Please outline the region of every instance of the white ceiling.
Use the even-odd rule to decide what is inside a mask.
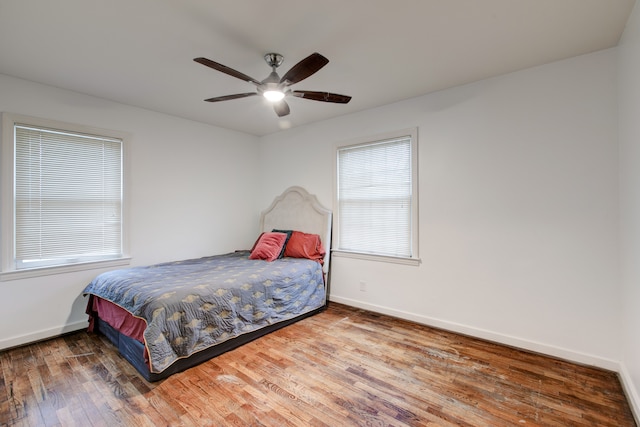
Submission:
[[[390,103],[493,76],[615,46],[636,0],[73,0],[0,0],[0,73],[256,135],[265,134]],[[279,75],[313,52],[320,52],[331,62],[310,78],[294,85],[293,89],[326,91],[353,96],[349,105],[333,104],[287,97],[292,113],[281,119],[258,96],[216,103],[202,102],[205,98],[255,90],[253,85],[193,62],[193,58],[204,56],[262,81],[271,71],[262,58],[268,52],[278,52],[286,58]]]

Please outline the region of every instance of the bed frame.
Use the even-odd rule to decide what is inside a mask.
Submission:
[[[317,309],[294,318],[280,322],[250,333],[244,334],[186,358],[179,360],[160,373],[151,373],[142,356],[144,352],[144,345],[138,341],[125,335],[121,334],[107,323],[98,318],[95,323],[94,330],[103,334],[117,347],[121,355],[133,365],[147,381],[152,382],[161,380],[175,373],[182,371],[256,339],[267,334],[325,310],[328,302],[328,285],[330,257],[332,212],[320,204],[315,196],[310,194],[301,187],[295,186],[287,189],[280,196],[276,197],[271,206],[262,212],[260,216],[260,231],[269,231],[276,229],[291,229],[320,235],[326,251],[323,267],[325,282],[326,295],[325,304]]]
[[[271,205],[260,214],[260,231],[270,231],[274,229],[291,229],[320,235],[326,252],[324,259],[323,268],[326,281],[329,270],[332,224],[332,212],[320,204],[315,195],[311,195],[303,187],[293,186],[284,191],[282,195],[275,198]]]

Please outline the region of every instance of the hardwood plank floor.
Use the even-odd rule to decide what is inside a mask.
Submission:
[[[282,329],[186,371],[156,383],[148,383],[127,363],[103,337],[80,332],[0,353],[0,426],[13,426],[332,426],[635,426],[616,373],[578,365],[333,303],[327,311]]]

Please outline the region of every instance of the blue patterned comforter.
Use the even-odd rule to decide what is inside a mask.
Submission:
[[[145,344],[149,354],[151,372],[160,373],[177,360],[240,335],[289,319],[321,307],[325,302],[325,290],[322,268],[317,262],[304,259],[285,258],[271,262],[248,259],[249,252],[244,251],[222,255],[119,270],[104,273],[96,277],[84,290],[84,294],[92,294],[112,302],[147,322],[147,327],[144,334]]]

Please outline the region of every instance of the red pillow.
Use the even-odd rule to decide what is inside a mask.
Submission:
[[[256,259],[269,261],[273,261],[278,258],[287,237],[287,234],[274,232],[266,232],[261,234],[253,248],[249,257],[249,259],[257,260]]]
[[[323,264],[323,259],[326,253],[321,242],[320,236],[316,234],[309,234],[294,230],[286,245],[284,257],[305,258],[317,261]]]

